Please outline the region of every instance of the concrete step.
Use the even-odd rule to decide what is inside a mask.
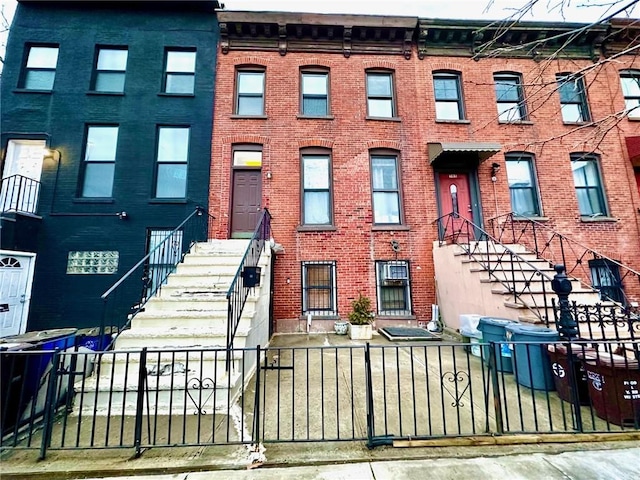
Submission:
[[[455,255],[463,254],[468,251],[479,253],[487,252],[494,253],[501,253],[507,251],[511,251],[519,254],[528,252],[525,246],[520,244],[497,244],[493,242],[477,241],[472,241],[464,247],[457,245],[454,251]]]
[[[210,239],[206,242],[199,242],[193,246],[191,252],[197,254],[215,253],[219,254],[226,253],[243,255],[249,245],[249,240],[243,239]]]
[[[239,372],[230,376],[220,378],[216,383],[209,377],[188,376],[183,374],[156,377],[151,375],[146,377],[147,383],[143,396],[143,411],[152,415],[179,415],[210,414],[214,412],[227,413],[242,393],[242,384]],[[76,394],[74,412],[92,415],[135,415],[138,402],[137,384],[129,385],[123,383],[97,382],[97,377],[90,377],[83,385],[83,390]]]
[[[205,311],[165,312],[160,311],[153,313],[144,312],[134,317],[131,324],[131,329],[144,328],[169,328],[177,326],[183,328],[196,328],[203,327],[226,328],[228,311],[227,310]],[[244,310],[241,323],[250,324],[255,312],[247,303],[245,308],[250,310]]]
[[[204,327],[194,328],[174,327],[162,329],[156,328],[137,328],[123,331],[116,340],[115,349],[140,349],[145,347],[154,349],[207,348],[224,348],[226,344],[227,330],[226,326]],[[244,338],[248,333],[248,328],[241,324],[238,328],[236,335],[236,347],[240,348],[244,347]]]

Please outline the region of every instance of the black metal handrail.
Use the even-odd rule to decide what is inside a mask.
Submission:
[[[157,294],[170,275],[196,242],[207,240],[209,223],[214,217],[203,208],[199,206],[174,229],[169,233],[153,248],[101,295],[103,302],[103,312],[100,333],[102,338],[105,334],[108,327],[113,335],[107,350],[111,347],[120,333],[129,327],[133,318],[143,309],[148,300]],[[150,271],[149,262],[151,258],[159,258],[163,260],[161,267]],[[127,319],[123,324],[122,319]]]
[[[228,372],[231,366],[231,357],[233,353],[235,336],[239,325],[247,298],[252,287],[245,286],[242,277],[243,273],[247,267],[257,267],[259,260],[266,243],[271,237],[271,214],[265,207],[259,220],[238,268],[229,288],[226,296],[228,305],[227,320],[227,336],[226,340],[227,350],[227,359],[226,366]]]
[[[6,212],[13,211],[23,213],[35,214],[37,211],[41,182],[31,178],[16,174],[2,179],[0,194],[0,212]]]
[[[589,247],[565,235],[558,232],[541,222],[511,212],[488,220],[493,236],[502,242],[522,244],[536,254],[537,258],[544,259],[554,264],[560,263],[566,266],[567,274],[576,278],[586,287],[599,289],[602,299],[627,305],[633,300],[637,301],[640,297],[640,272]],[[598,275],[594,280],[589,267],[589,260],[604,260],[597,266],[604,269],[604,275]],[[629,287],[634,289],[635,298],[630,298],[627,292],[622,289],[623,282]],[[637,280],[637,286],[632,286],[631,278]]]
[[[512,249],[471,221],[457,214],[452,213],[439,217],[435,222],[438,226],[439,242],[440,246],[449,242],[460,246],[468,257],[473,260],[495,280],[505,287],[513,297],[514,303],[519,302],[536,316],[548,326],[550,317],[550,305],[547,298],[547,293],[552,293],[547,284],[551,282],[553,277]],[[540,283],[542,290],[538,292],[531,289],[532,285]],[[504,272],[504,263],[509,267],[504,277],[499,276],[496,272]],[[534,295],[538,293],[542,294],[542,304],[539,305]],[[530,271],[516,268],[516,264],[530,267]],[[490,250],[490,245],[503,247],[501,252],[496,249]],[[520,272],[523,278],[516,278],[516,271]],[[523,297],[530,294],[530,301],[525,301]],[[484,252],[480,247],[484,244]]]

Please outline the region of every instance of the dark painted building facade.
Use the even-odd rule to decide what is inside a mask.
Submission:
[[[100,325],[102,310],[101,294],[143,257],[156,238],[173,229],[198,206],[207,207],[218,28],[216,14],[217,2],[42,2],[20,1],[11,27],[2,79],[2,252],[1,267],[5,284],[15,283],[18,301],[4,300],[2,335],[62,327],[90,327]],[[138,278],[117,301],[131,305],[141,296],[142,282]],[[31,265],[20,274],[11,275],[11,267]],[[28,307],[28,322],[14,312]]]

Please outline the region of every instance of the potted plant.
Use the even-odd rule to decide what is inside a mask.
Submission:
[[[374,315],[371,306],[371,300],[367,297],[359,293],[359,297],[352,302],[352,310],[349,314],[349,338],[356,340],[366,340],[372,338],[372,327],[371,323]]]

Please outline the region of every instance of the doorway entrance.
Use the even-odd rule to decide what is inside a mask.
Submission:
[[[18,211],[28,213],[36,213],[40,186],[40,181],[44,157],[44,150],[47,143],[43,140],[9,140],[7,147],[6,159],[2,175],[2,190],[0,194],[0,206],[3,211]]]
[[[469,174],[466,172],[440,172],[438,175],[438,198],[441,211],[440,212],[441,216],[452,214],[447,227],[447,234],[454,233],[466,236],[468,231],[468,236],[473,237],[473,229],[467,228],[464,224],[464,219],[473,222],[473,205],[469,179]]]
[[[251,238],[257,224],[262,209],[261,205],[262,201],[262,171],[259,169],[233,169],[233,181],[231,221],[231,230],[230,234],[231,238]]]
[[[26,331],[28,314],[31,295],[31,288],[33,279],[35,254],[5,251],[0,251],[0,337],[22,334]]]

